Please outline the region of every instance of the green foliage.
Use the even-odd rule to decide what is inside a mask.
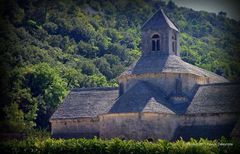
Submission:
[[[19,108],[18,104],[17,103],[13,103],[11,104],[9,105],[11,106],[6,106],[4,109],[5,115],[6,113],[6,117],[5,121],[6,120],[4,124],[3,123],[1,124],[5,126],[6,127],[8,128],[6,129],[4,129],[10,132],[15,132],[17,130],[19,132],[25,131],[24,130],[26,126],[25,125],[24,118],[24,114]],[[1,129],[2,131],[2,128]]]
[[[82,55],[87,58],[96,58],[99,50],[98,47],[94,46],[94,44],[90,44],[83,41],[80,41],[78,45],[78,52],[81,56]]]
[[[172,154],[172,153],[185,154],[210,154],[233,153],[240,153],[239,141],[230,141],[232,140],[218,141],[214,140],[214,141],[202,139],[198,140],[191,139],[190,141],[179,140],[175,142],[171,142],[164,140],[159,140],[156,142],[141,141],[125,140],[123,141],[117,138],[109,140],[104,140],[95,138],[93,139],[66,139],[68,140],[60,139],[45,139],[41,140],[34,138],[21,141],[13,140],[5,142],[0,142],[0,148],[1,152],[6,153],[69,153],[92,154],[128,154],[163,154],[167,153]],[[231,146],[222,146],[225,144],[231,144]]]
[[[82,72],[85,74],[91,76],[89,75],[93,75],[97,73],[97,71],[96,66],[92,63],[88,61],[85,61],[82,66]]]
[[[28,129],[26,132],[26,139],[24,140],[34,140],[43,141],[49,139],[51,135],[50,132],[45,129]]]
[[[24,114],[24,118],[30,128],[35,126],[35,120],[37,120],[38,126],[45,126],[46,128],[46,123],[49,117],[53,112],[66,94],[67,92],[67,85],[65,81],[61,78],[57,72],[46,63],[38,64],[26,67],[20,69],[18,68],[13,71],[12,79],[13,83],[13,90],[11,94],[12,102],[18,103],[20,107]]]
[[[68,89],[71,89],[76,87],[80,87],[81,85],[84,81],[84,75],[80,72],[82,71],[79,71],[73,68],[69,67],[64,67],[65,66],[57,68],[61,70],[58,71],[60,72],[62,77],[65,81],[67,84]]]
[[[106,80],[105,76],[101,75],[94,75],[86,77],[86,79],[85,79],[83,87],[104,87],[108,86],[107,80]]]

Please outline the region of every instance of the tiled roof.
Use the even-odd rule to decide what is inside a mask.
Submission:
[[[86,88],[82,89],[73,89],[64,100],[63,102],[54,113],[51,118],[52,119],[66,119],[70,118],[87,117],[95,117],[100,114],[107,112],[112,105],[114,103],[118,96],[118,90],[115,88]]]
[[[179,31],[175,24],[169,19],[162,9],[159,9],[152,17],[143,24],[142,29],[155,28],[160,28],[160,27],[162,28],[169,27],[175,30],[175,31]]]
[[[120,97],[118,99],[118,90],[115,88],[86,89],[78,89],[72,90],[63,102],[52,116],[51,119],[64,119],[84,117],[95,117],[100,114],[109,113],[117,113],[140,112],[152,112],[172,114],[191,114],[214,113],[233,113],[240,112],[240,98],[239,100],[240,92],[240,84],[225,83],[204,85],[200,86],[192,100],[186,103],[175,104],[171,103],[168,98],[162,91],[162,90],[146,82],[139,82]]]
[[[120,77],[122,76],[134,74],[155,73],[165,72],[178,73],[188,73],[198,75],[198,76],[209,77],[211,81],[211,83],[215,83],[228,82],[225,78],[214,73],[200,68],[198,67],[185,62],[178,56],[172,55],[163,55],[149,54],[151,55],[147,55],[140,57],[140,58],[137,62],[130,66],[129,69],[121,74]]]
[[[240,112],[240,84],[226,83],[219,84],[221,83],[217,84],[212,84],[200,86],[186,112],[186,114],[207,113],[219,113],[236,112]]]
[[[162,91],[154,86],[146,82],[140,82],[131,88],[120,97],[119,98],[113,105],[110,110],[109,113],[119,113],[138,112],[155,112],[166,113],[170,113],[174,114],[174,112],[166,106],[168,106],[167,103],[166,97]]]

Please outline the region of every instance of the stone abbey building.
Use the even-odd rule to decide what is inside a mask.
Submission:
[[[72,137],[82,137],[91,138],[95,136],[106,138],[120,137],[120,138],[141,140],[144,139],[160,139],[174,140],[180,137],[187,139],[191,137],[197,138],[202,137],[211,139],[223,136],[230,137],[239,137],[240,121],[239,119],[240,111],[239,91],[240,85],[231,83],[223,77],[185,62],[180,57],[179,30],[162,10],[158,10],[142,27],[142,40],[141,45],[142,55],[140,59],[118,77],[119,88],[89,88],[73,89],[54,113],[50,119],[52,132],[53,137],[71,138]]]

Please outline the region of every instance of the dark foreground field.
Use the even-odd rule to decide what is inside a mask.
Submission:
[[[228,140],[224,138],[220,140],[210,140],[202,139],[198,140],[192,139],[190,141],[178,140],[174,142],[170,142],[165,140],[160,140],[152,142],[145,141],[122,140],[118,139],[104,140],[95,138],[93,139],[65,139],[37,138],[29,138],[22,140],[16,140],[0,141],[0,149],[1,153],[28,153],[26,154],[35,153],[65,153],[94,154],[161,154],[170,153],[189,154],[193,153],[202,154],[218,154],[233,153],[235,154],[240,153],[240,142],[238,141]]]

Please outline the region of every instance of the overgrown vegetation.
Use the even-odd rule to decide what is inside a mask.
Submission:
[[[237,81],[240,73],[240,63],[239,59],[240,53],[240,22],[227,18],[225,13],[216,14],[212,13],[194,11],[186,8],[178,7],[172,2],[166,3],[160,0],[97,0],[80,0],[76,1],[66,0],[45,1],[19,0],[11,0],[9,1],[1,1],[0,17],[0,68],[1,72],[0,79],[1,88],[0,92],[1,102],[1,132],[22,132],[32,128],[49,128],[48,120],[50,116],[71,88],[80,87],[117,86],[116,78],[122,71],[140,57],[140,27],[155,11],[161,7],[177,25],[181,32],[181,56],[185,61],[217,73],[224,76],[233,81]]]
[[[1,152],[6,153],[59,153],[68,153],[91,154],[152,154],[167,154],[165,153],[173,154],[177,153],[182,154],[217,154],[230,153],[235,154],[240,152],[240,144],[236,141],[229,141],[224,138],[218,141],[216,140],[212,141],[204,139],[196,140],[192,139],[188,142],[180,140],[174,142],[170,142],[165,140],[159,140],[155,142],[141,141],[132,141],[134,140],[123,141],[119,139],[103,140],[95,138],[93,139],[69,139],[65,140],[59,139],[44,139],[46,140],[30,139],[21,141],[13,140],[5,142],[0,143],[0,148]]]

